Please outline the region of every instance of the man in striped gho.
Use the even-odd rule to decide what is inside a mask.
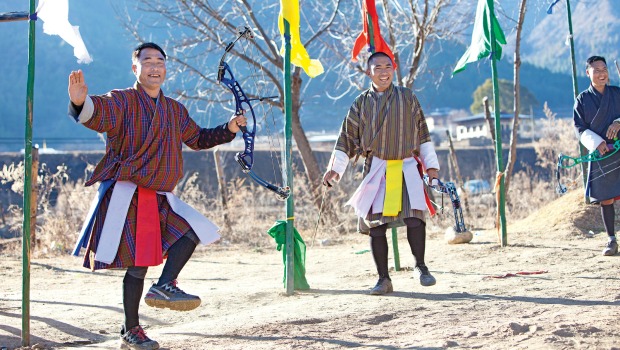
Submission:
[[[355,99],[342,125],[339,136],[323,180],[324,185],[331,186],[331,182],[340,180],[350,159],[355,157],[356,162],[359,156],[365,158],[362,182],[347,204],[353,207],[358,217],[358,232],[370,235],[370,244],[379,279],[369,294],[380,295],[392,292],[393,288],[388,271],[388,249],[386,231],[390,227],[406,226],[408,242],[416,261],[414,272],[423,286],[430,286],[436,283],[435,279],[430,273],[424,261],[426,235],[425,224],[425,212],[430,204],[424,188],[422,174],[425,170],[431,182],[438,177],[439,164],[422,110],[416,97],[410,89],[393,85],[394,65],[389,56],[381,51],[369,56],[366,73],[371,79],[372,85]]]

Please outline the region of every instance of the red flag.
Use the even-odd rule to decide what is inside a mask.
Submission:
[[[352,61],[357,63],[357,57],[365,45],[369,45],[371,53],[378,52],[384,52],[390,57],[395,69],[396,67],[396,63],[392,52],[380,33],[380,29],[378,21],[378,17],[375,4],[375,0],[364,0],[362,12],[363,20],[363,31],[356,40],[352,52]],[[372,22],[373,38],[375,47],[372,48],[369,34],[368,17],[369,15]]]

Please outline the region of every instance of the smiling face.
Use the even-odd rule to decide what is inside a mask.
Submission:
[[[372,58],[369,63],[369,67],[366,73],[371,79],[374,89],[378,92],[382,92],[389,88],[393,81],[394,69],[391,59],[389,57],[381,55]]]
[[[591,63],[587,66],[586,73],[588,77],[589,77],[594,88],[601,92],[604,91],[605,86],[609,83],[609,78],[607,66],[604,61],[599,60]]]
[[[137,80],[144,89],[151,97],[155,98],[159,97],[159,93],[166,76],[166,68],[164,55],[156,49],[152,48],[143,48],[138,55],[133,61],[132,70],[136,76]]]

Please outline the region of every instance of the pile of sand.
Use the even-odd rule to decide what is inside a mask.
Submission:
[[[531,235],[542,234],[559,234],[568,237],[582,237],[600,233],[604,231],[599,205],[585,204],[584,199],[583,190],[574,190],[540,207],[540,209],[524,219],[508,224],[508,228],[509,232],[527,233]]]

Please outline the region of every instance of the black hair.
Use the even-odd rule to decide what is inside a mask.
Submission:
[[[607,65],[606,60],[604,57],[600,56],[590,56],[586,61],[586,69],[590,68],[594,62],[599,61],[601,61]]]
[[[386,57],[390,59],[390,61],[392,61],[391,57],[387,54],[383,52],[379,51],[378,51],[370,55],[370,56],[367,61],[367,67],[370,68],[371,62],[374,58],[381,57]],[[393,62],[392,63],[393,65]]]
[[[142,50],[148,48],[155,49],[161,53],[166,60],[167,56],[165,52],[160,46],[156,44],[151,42],[146,42],[148,43],[143,43],[136,47],[133,52],[132,56],[132,60],[137,60]]]

